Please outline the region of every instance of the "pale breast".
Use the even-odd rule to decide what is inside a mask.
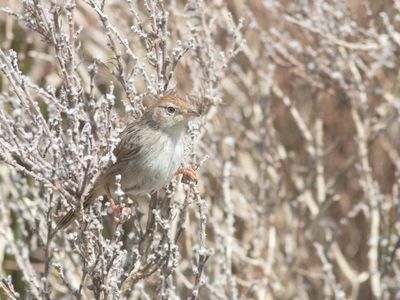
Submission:
[[[167,185],[172,178],[182,162],[184,155],[184,145],[183,138],[179,137],[175,139],[166,134],[162,134],[153,142],[142,148],[139,153],[140,159],[130,162],[128,167],[122,176],[122,187],[127,193],[134,194],[145,193],[158,190]]]

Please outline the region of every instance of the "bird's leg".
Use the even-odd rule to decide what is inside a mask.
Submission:
[[[186,183],[190,182],[191,181],[197,184],[198,181],[197,178],[196,170],[198,169],[200,165],[198,164],[192,164],[192,167],[180,168],[176,171],[176,175],[181,174],[183,175],[181,182]]]
[[[111,193],[109,187],[108,188],[107,186],[106,191],[108,198],[109,203],[114,215],[114,220],[117,222],[121,221],[120,220],[120,216],[122,209],[119,205],[115,204]]]
[[[123,223],[129,219],[131,217],[132,213],[131,209],[128,207],[122,207],[119,205],[115,204],[111,193],[109,187],[107,187],[106,190],[107,195],[109,200],[110,206],[113,212],[114,216],[114,221],[117,223]]]

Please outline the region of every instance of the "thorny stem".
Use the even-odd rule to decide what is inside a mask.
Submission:
[[[50,265],[52,261],[51,244],[53,235],[52,232],[52,216],[53,210],[52,208],[54,195],[52,192],[49,197],[47,215],[46,213],[47,225],[47,238],[45,248],[45,263],[44,278],[45,278],[43,290],[44,297],[47,299],[51,299],[51,292],[49,282],[49,275]]]
[[[212,254],[213,253],[211,249],[209,250],[206,249],[206,222],[207,218],[205,214],[206,205],[205,201],[201,199],[199,192],[196,187],[192,182],[190,185],[190,190],[193,192],[194,200],[196,204],[199,215],[199,247],[197,251],[198,256],[197,259],[195,277],[194,284],[192,292],[190,299],[193,300],[197,299],[199,295],[199,290],[200,286],[203,282],[202,281],[202,277],[205,265],[207,261]]]
[[[157,23],[157,14],[156,5],[158,5],[154,2],[151,9],[152,25],[152,33],[155,39],[154,46],[156,54],[157,62],[157,67],[156,65],[157,71],[157,78],[158,82],[160,82],[162,74],[161,75],[162,63],[160,49],[159,33],[159,29]]]

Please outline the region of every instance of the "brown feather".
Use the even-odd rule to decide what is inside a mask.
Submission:
[[[177,143],[177,140],[172,141],[171,132],[167,133],[160,131],[160,125],[165,119],[156,119],[161,116],[156,114],[163,110],[166,105],[175,105],[178,109],[178,113],[185,115],[189,110],[196,111],[190,98],[179,96],[176,91],[169,91],[161,99],[149,107],[140,119],[128,125],[121,133],[119,137],[120,141],[114,152],[117,159],[115,163],[107,168],[96,180],[91,190],[84,199],[83,208],[85,209],[100,196],[104,194],[113,186],[115,186],[115,176],[119,174],[124,175],[121,182],[124,188],[130,189],[147,190],[139,185],[144,184],[148,190],[148,185],[161,176],[160,172],[166,179],[168,174],[176,172],[170,169],[179,166],[180,162],[170,163],[166,164],[166,170],[162,169],[158,173],[153,164],[157,157],[151,152],[155,149],[162,152],[169,153],[171,161],[177,157],[173,152],[175,148],[171,148],[171,143]],[[77,216],[77,210],[72,209],[58,221],[54,234],[59,230],[68,226]],[[143,167],[143,162],[149,164],[149,172],[153,172],[154,179],[144,174],[140,175],[140,172],[146,172],[146,167]],[[179,135],[180,140],[180,131],[184,131],[184,126],[177,128]],[[155,167],[164,167],[164,163],[160,164]],[[170,148],[163,149],[164,144]],[[153,181],[148,181],[146,185],[144,179],[149,180]],[[160,141],[161,137],[164,137],[164,141]],[[165,140],[165,136],[170,137]],[[135,171],[139,172],[135,175]]]

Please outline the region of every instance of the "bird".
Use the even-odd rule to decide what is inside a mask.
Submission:
[[[96,179],[92,187],[83,200],[83,209],[89,207],[99,196],[107,195],[114,213],[120,213],[120,208],[113,202],[113,197],[116,187],[116,177],[120,176],[119,183],[123,192],[132,196],[141,195],[157,191],[168,184],[176,174],[183,174],[185,178],[197,182],[196,174],[194,168],[180,168],[181,164],[184,158],[185,140],[185,131],[190,120],[200,117],[199,102],[193,101],[193,97],[184,96],[173,90],[167,92],[154,103],[148,107],[139,119],[127,125],[125,129],[119,134],[119,142],[114,150],[115,162],[109,165]],[[57,223],[54,233],[68,226],[78,215],[78,209],[70,209]]]

